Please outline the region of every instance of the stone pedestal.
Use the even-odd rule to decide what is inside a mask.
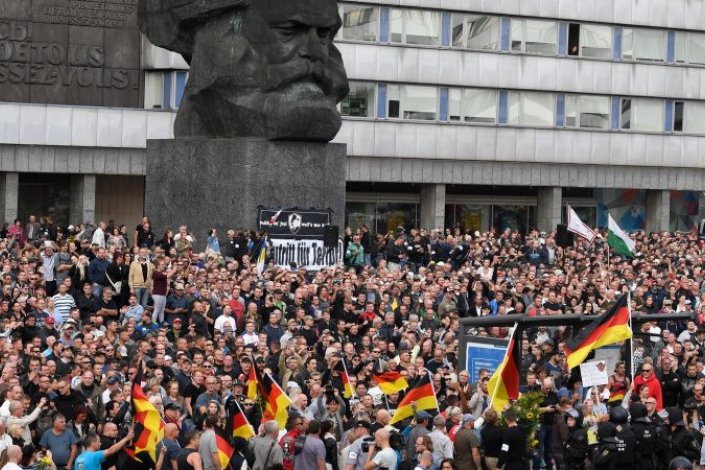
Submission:
[[[167,227],[177,232],[180,225],[185,224],[197,239],[197,247],[204,248],[207,236],[207,230],[214,225],[218,230],[219,239],[224,240],[227,228],[257,230],[258,205],[273,209],[297,207],[333,210],[332,223],[341,227],[341,235],[344,221],[346,168],[346,148],[344,144],[334,144],[284,141],[279,142],[253,138],[231,139],[191,139],[151,140],[147,141],[145,196],[146,213],[152,220],[153,231],[160,236]]]

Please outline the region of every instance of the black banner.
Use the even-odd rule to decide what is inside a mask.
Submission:
[[[277,210],[259,209],[258,224],[259,230],[266,232],[271,238],[317,239],[322,240],[324,236],[325,226],[330,225],[331,215],[330,211],[299,210],[295,209]]]

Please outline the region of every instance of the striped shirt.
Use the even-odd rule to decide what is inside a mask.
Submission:
[[[70,316],[71,307],[72,308],[76,306],[74,299],[70,294],[60,295],[62,294],[57,294],[52,297],[55,304],[55,310],[61,315],[62,323],[67,320]]]

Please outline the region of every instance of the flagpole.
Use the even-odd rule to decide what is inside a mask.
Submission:
[[[512,337],[510,337],[510,341],[508,345],[507,352],[505,353],[505,357],[502,362],[506,359],[507,355],[512,353],[510,350],[509,346],[514,336],[518,330],[518,322],[515,322],[514,327],[513,325]],[[495,387],[489,401],[488,408],[491,407],[493,402],[496,397],[499,387]]]
[[[388,401],[387,396],[382,390],[382,393],[387,411],[388,411],[389,413],[390,409]],[[383,373],[381,357],[378,360],[380,373]]]
[[[426,370],[428,375],[432,390],[436,399],[437,410],[439,414],[441,413],[437,397],[437,395],[433,382],[433,378],[429,370]]]
[[[634,382],[634,359],[633,342],[632,338],[634,333],[633,332],[632,318],[631,299],[631,291],[627,293],[627,305],[629,316],[629,327],[632,333],[632,337],[627,340],[629,344],[630,356],[630,372],[631,378],[630,389]]]

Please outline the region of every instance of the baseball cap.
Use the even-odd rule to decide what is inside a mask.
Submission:
[[[469,422],[473,422],[477,420],[476,419],[472,414],[464,414],[461,421],[461,426],[463,426]]]
[[[48,325],[54,325],[55,323],[55,319],[52,317],[50,316],[45,319],[45,323]]]
[[[416,414],[416,420],[418,421],[427,419],[431,419],[432,417],[428,412],[424,411],[421,411]]]
[[[182,283],[176,283],[175,286],[175,290],[184,290],[184,284]]]
[[[174,402],[169,402],[171,403],[167,403],[164,407],[165,410],[169,410],[173,409],[176,410],[180,410],[182,409],[180,405],[178,403]]]
[[[180,318],[175,318],[172,323],[183,323],[183,320]]]
[[[369,430],[371,426],[370,427],[370,423],[364,420],[360,420],[355,423],[354,428],[364,428]]]
[[[108,377],[107,383],[110,385],[117,384],[115,383],[120,383],[120,377],[116,376],[118,375],[114,375],[109,378]]]

